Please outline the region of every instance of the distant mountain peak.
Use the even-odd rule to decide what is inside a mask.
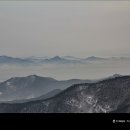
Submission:
[[[40,76],[34,75],[30,75],[26,77],[31,78],[35,78]]]
[[[91,56],[86,58],[87,59],[96,59],[100,57]]]
[[[112,75],[109,75],[111,76],[98,80],[100,81],[112,79],[117,78],[123,77],[124,76],[116,73]]]
[[[45,60],[45,61],[54,62],[66,62],[67,60],[59,56],[57,56],[50,58]]]
[[[90,58],[98,58],[95,56],[89,56],[91,57],[87,57]]]
[[[39,77],[40,76],[34,75],[28,75],[30,76],[22,77],[13,77],[7,80],[7,82],[12,82],[21,80],[22,81],[24,79],[33,79],[33,80]],[[6,81],[5,80],[5,82],[6,82]]]
[[[98,57],[94,56],[89,56],[91,57],[87,57],[86,60],[104,60],[105,58]]]
[[[69,60],[80,60],[82,59],[77,57],[71,56],[62,56],[62,58]]]
[[[111,77],[116,78],[117,77],[121,77],[123,75],[117,74],[116,73],[111,76]]]
[[[13,58],[5,55],[1,55],[0,58]]]
[[[50,59],[60,60],[63,59],[59,56],[56,56]]]
[[[8,59],[21,59],[23,58],[19,58],[10,56],[5,55],[1,55],[0,58],[1,58],[5,59],[3,58]]]
[[[37,78],[39,78],[39,76],[35,75],[30,75],[25,78],[27,78],[35,80]]]

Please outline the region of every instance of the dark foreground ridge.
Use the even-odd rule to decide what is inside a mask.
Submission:
[[[130,111],[130,76],[124,76],[120,77],[116,77],[112,79],[103,80],[96,83],[90,83],[76,84],[70,87],[53,97],[49,99],[43,100],[34,101],[25,103],[13,103],[15,104],[4,103],[0,104],[0,112],[3,113],[112,113],[116,113],[120,112],[125,113],[129,113]]]

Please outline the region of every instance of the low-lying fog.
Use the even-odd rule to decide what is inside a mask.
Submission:
[[[130,61],[125,61],[119,62],[113,62],[95,63],[77,64],[47,64],[41,65],[35,66],[37,65],[32,66],[28,66],[12,65],[0,65],[0,82],[1,82],[8,79],[12,77],[18,77],[32,75],[34,74],[45,77],[50,77],[54,78],[58,80],[73,79],[97,79],[110,76],[116,73],[119,74],[125,75],[129,75],[130,73]]]

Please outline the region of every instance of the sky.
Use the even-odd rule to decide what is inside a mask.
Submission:
[[[0,55],[5,55],[18,57],[39,56],[57,56],[55,55],[64,56],[69,55],[78,57],[99,56],[105,57],[110,56],[130,56],[130,2],[128,1],[122,2],[124,1],[104,1],[67,1],[48,1],[50,2],[44,1],[39,2],[29,1],[31,2],[22,1],[18,2],[0,1]]]

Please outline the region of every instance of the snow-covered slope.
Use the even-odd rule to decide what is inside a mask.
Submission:
[[[0,104],[0,112],[3,113],[9,113],[13,112],[24,113],[34,113],[32,112],[39,113],[102,113],[121,112],[130,112],[130,76],[121,76],[123,77],[118,77],[111,79],[104,80],[96,83],[91,83],[77,84],[70,87],[50,99],[37,101],[25,103],[17,104],[19,103],[13,104]]]

